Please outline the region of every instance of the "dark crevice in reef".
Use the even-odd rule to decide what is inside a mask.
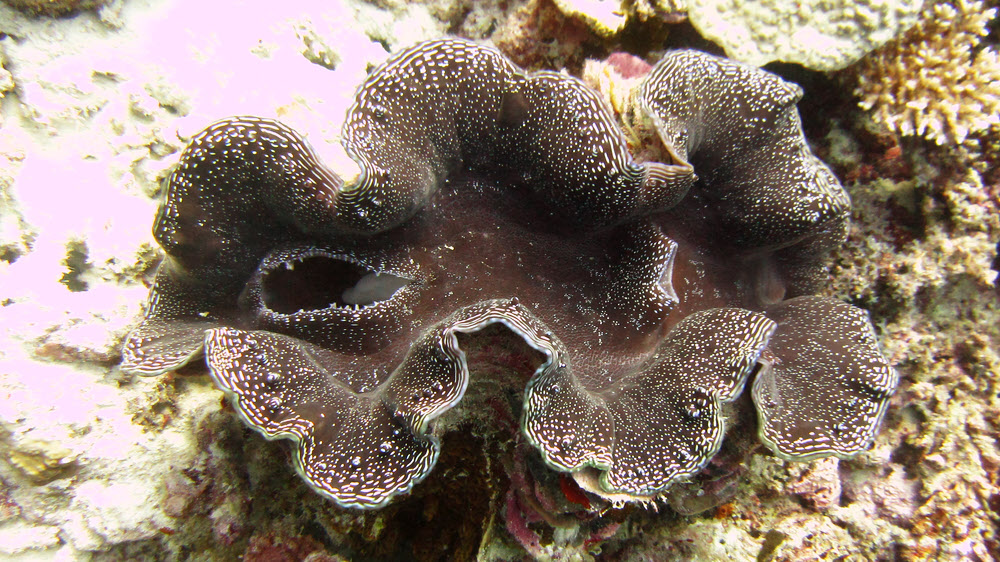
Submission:
[[[756,558],[756,562],[768,562],[773,559],[778,547],[788,538],[787,534],[772,529],[767,532],[760,550]]]
[[[994,46],[1000,44],[1000,11],[998,11],[990,21],[987,26],[988,33],[983,39],[979,46],[981,48],[985,48],[989,46]]]
[[[868,310],[873,324],[876,328],[883,322],[892,322],[898,319],[906,308],[903,298],[892,289],[888,277],[883,275],[876,280],[875,285],[870,292],[848,299],[852,305]]]
[[[19,249],[9,246],[4,247],[0,247],[0,261],[3,261],[9,264],[13,263],[23,255]]]
[[[996,289],[999,294],[1000,292],[1000,240],[997,241],[996,248],[996,254],[992,263],[991,269],[998,272],[998,275],[995,279],[994,284]]]
[[[713,42],[701,36],[689,21],[686,20],[671,27],[669,35],[662,45],[662,49],[678,49],[691,48],[722,57],[726,56],[724,50]]]
[[[82,279],[82,274],[89,268],[89,252],[85,242],[81,241],[71,241],[67,246],[67,254],[62,263],[66,266],[68,271],[60,277],[60,282],[66,286],[71,292],[80,292],[88,290],[88,283]]]
[[[920,474],[921,461],[926,451],[923,447],[919,447],[907,442],[903,442],[894,450],[890,458],[891,462],[896,463],[902,466],[905,474],[908,479],[920,479]],[[914,409],[915,412],[919,413],[919,409]],[[924,424],[927,420],[921,420]]]
[[[449,35],[456,35],[460,34],[462,25],[467,19],[469,15],[473,10],[472,5],[460,6],[452,12],[447,20],[448,25],[446,33]],[[494,20],[487,34],[491,33],[498,23]],[[483,37],[471,37],[470,39],[479,40]]]
[[[858,109],[850,88],[844,88],[836,79],[829,74],[808,69],[798,64],[790,63],[773,62],[763,66],[764,70],[774,73],[785,80],[796,84],[802,88],[803,95],[797,106],[805,136],[813,143],[819,142],[830,130],[832,126],[846,115],[852,115]]]
[[[351,560],[406,560],[425,561],[448,560],[475,560],[485,535],[491,532],[495,516],[502,508],[503,491],[510,484],[499,464],[490,460],[501,454],[490,441],[469,437],[469,427],[460,432],[453,432],[443,437],[444,446],[436,468],[412,495],[388,506],[379,512],[353,512],[347,533]]]
[[[652,18],[643,22],[635,18],[629,18],[618,36],[618,44],[609,49],[608,54],[615,51],[625,51],[634,55],[645,58],[649,55],[649,48],[667,44],[676,32],[677,26],[656,18]]]

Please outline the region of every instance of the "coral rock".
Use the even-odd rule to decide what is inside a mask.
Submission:
[[[914,0],[874,1],[836,1],[816,0],[793,2],[769,0],[742,1],[730,0],[687,0],[688,18],[703,36],[721,45],[731,58],[759,66],[772,61],[794,62],[815,70],[829,71],[846,67],[873,49],[885,43],[915,23],[922,3]]]

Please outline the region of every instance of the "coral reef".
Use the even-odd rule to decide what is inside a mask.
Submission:
[[[525,4],[518,6],[509,13],[501,27],[490,36],[493,43],[516,65],[531,70],[578,66],[582,64],[585,52],[596,44],[596,36],[583,22],[565,15],[549,0],[528,0]]]
[[[886,440],[874,463],[842,463],[844,507],[836,515],[867,534],[891,534],[899,537],[899,556],[905,560],[989,559],[997,549],[995,502],[1000,492],[995,441],[998,435],[996,387],[1000,378],[997,286],[997,241],[1000,237],[997,151],[923,143],[902,143],[892,135],[871,132],[865,119],[848,124],[851,135],[835,128],[829,134],[831,163],[849,182],[855,218],[845,251],[840,254],[833,269],[836,292],[870,308],[892,361],[898,366],[902,382],[895,413],[887,423]]]
[[[728,430],[721,449],[692,481],[671,487],[669,506],[612,508],[545,465],[520,435],[517,417],[524,377],[545,358],[500,324],[457,338],[475,372],[454,417],[437,418],[445,433],[436,469],[410,494],[377,511],[343,510],[310,489],[295,473],[286,442],[266,442],[243,425],[204,372],[191,368],[152,379],[125,377],[117,367],[121,341],[139,318],[159,256],[148,227],[165,179],[194,133],[219,116],[237,113],[276,117],[308,138],[323,161],[335,161],[342,119],[358,84],[397,47],[446,33],[500,43],[505,54],[530,69],[567,67],[575,74],[586,57],[602,59],[608,47],[643,55],[663,40],[646,26],[627,26],[613,46],[545,0],[498,2],[379,0],[378,5],[342,0],[304,10],[296,2],[266,3],[249,10],[233,1],[129,0],[64,18],[29,17],[0,2],[0,332],[0,558],[18,560],[441,559],[517,560],[529,557],[586,560],[752,560],[788,562],[809,559],[932,561],[993,560],[999,551],[1000,459],[998,248],[1000,237],[1000,148],[994,128],[968,135],[963,145],[912,142],[873,126],[844,85],[804,73],[783,74],[806,91],[800,106],[808,145],[832,168],[851,194],[852,214],[847,245],[835,252],[825,294],[870,310],[876,331],[901,379],[873,448],[852,458],[798,463],[781,460],[758,442],[749,391],[725,408]],[[641,137],[625,137],[638,160],[664,158]],[[690,26],[672,26],[671,45],[688,45]],[[907,59],[898,75],[918,76],[925,60]],[[652,5],[680,6],[681,2],[630,3],[638,14]],[[510,492],[520,515],[506,519]],[[612,65],[632,79],[631,63]],[[985,37],[974,50],[989,50],[994,39]]]
[[[828,71],[844,68],[914,24],[922,4],[919,0],[867,1],[845,1],[811,0],[791,3],[779,0],[738,1],[734,0],[686,0],[689,20],[703,36],[722,46],[731,58],[756,65],[762,65],[771,61],[795,62],[812,69]]]
[[[789,482],[786,486],[787,491],[800,496],[818,510],[825,510],[834,505],[839,505],[842,491],[841,477],[839,471],[839,460],[835,458],[826,458],[815,462],[808,466],[799,480]]]
[[[858,67],[856,93],[860,98],[860,107],[871,111],[874,120],[895,133],[925,137],[939,144],[964,142],[969,136],[1000,128],[1000,55],[995,46],[981,45],[983,38],[989,34],[989,23],[996,16],[997,8],[988,8],[983,0],[957,0],[950,2],[929,2],[916,26],[903,35],[865,57]]]

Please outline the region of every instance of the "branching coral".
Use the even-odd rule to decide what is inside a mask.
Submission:
[[[856,94],[861,96],[860,107],[873,111],[874,120],[903,135],[920,135],[939,144],[951,143],[960,144],[971,134],[985,131],[1000,125],[1000,56],[995,48],[980,45],[997,8],[986,9],[982,1],[957,0],[954,4],[942,3],[928,7],[919,23],[903,36],[866,57],[861,63]]]

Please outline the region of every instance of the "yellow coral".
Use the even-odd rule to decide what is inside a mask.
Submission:
[[[901,135],[921,135],[939,144],[964,142],[969,134],[985,131],[1000,124],[1000,56],[994,48],[980,48],[981,38],[989,33],[988,24],[995,14],[996,8],[986,9],[982,1],[958,0],[952,4],[941,3],[928,7],[919,23],[906,34],[867,56],[861,63],[856,94],[861,97],[860,107],[873,111],[873,118]]]

